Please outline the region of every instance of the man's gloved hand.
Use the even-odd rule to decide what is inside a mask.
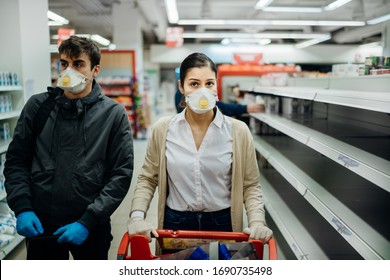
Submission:
[[[273,233],[273,231],[267,227],[262,225],[256,225],[249,228],[245,228],[243,232],[249,235],[249,239],[257,240],[261,240],[263,243],[267,243],[270,238],[272,237]]]
[[[145,221],[144,218],[140,217],[130,217],[127,223],[128,232],[130,236],[137,235],[143,235],[147,237],[150,243],[151,241],[151,235],[152,233],[155,238],[159,236],[157,232],[155,227],[151,224]]]
[[[67,242],[76,245],[80,245],[85,241],[89,234],[88,230],[85,226],[78,222],[74,222],[69,224],[68,224],[60,228],[55,232],[54,231],[53,235],[61,235],[58,239],[59,244],[60,243]]]
[[[17,215],[16,219],[17,219],[16,227],[17,231],[19,234],[28,238],[31,238],[41,234],[43,234],[44,230],[39,219],[33,211],[27,211],[21,213]]]

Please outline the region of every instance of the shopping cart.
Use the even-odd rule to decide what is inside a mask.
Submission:
[[[168,240],[209,240],[209,242],[215,240],[219,241],[238,242],[248,242],[252,243],[257,255],[258,259],[263,259],[264,253],[264,247],[268,246],[268,260],[277,260],[277,253],[276,242],[274,238],[272,238],[265,244],[259,240],[249,240],[249,235],[239,232],[200,231],[196,231],[180,230],[176,231],[172,230],[157,230],[159,236],[157,239],[161,247]],[[127,232],[123,235],[117,254],[117,260],[151,260],[160,258],[160,256],[156,256],[151,253],[147,237],[140,235],[135,235],[130,238]]]

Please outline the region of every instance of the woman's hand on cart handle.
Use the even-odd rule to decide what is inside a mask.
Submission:
[[[147,237],[149,241],[150,243],[151,241],[151,235],[152,233],[155,238],[159,237],[159,236],[155,227],[150,223],[145,221],[145,219],[141,217],[130,217],[127,223],[127,227],[128,231],[130,237],[134,235],[143,235]]]
[[[242,231],[245,233],[249,235],[249,239],[260,240],[264,243],[264,244],[268,242],[268,240],[272,237],[273,233],[273,231],[267,227],[263,225],[254,225],[251,227],[246,228]]]

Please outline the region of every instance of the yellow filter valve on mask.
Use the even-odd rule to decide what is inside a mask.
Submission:
[[[199,108],[202,109],[207,109],[208,107],[208,100],[206,99],[200,99],[199,102]]]
[[[70,84],[71,80],[69,76],[64,76],[62,79],[62,85],[65,86],[70,86]]]

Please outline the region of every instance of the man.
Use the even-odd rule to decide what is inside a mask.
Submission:
[[[26,237],[27,259],[69,259],[69,251],[75,259],[107,259],[112,236],[111,232],[110,217],[123,200],[129,189],[133,172],[133,140],[129,120],[124,108],[118,103],[103,95],[100,86],[94,81],[100,70],[100,49],[89,39],[72,36],[59,46],[61,72],[56,88],[48,88],[49,92],[33,95],[27,102],[18,121],[12,141],[7,152],[4,174],[6,179],[7,200],[17,219],[17,232]],[[41,133],[37,133],[34,121],[42,116],[39,109],[51,94],[55,94],[55,101]]]

